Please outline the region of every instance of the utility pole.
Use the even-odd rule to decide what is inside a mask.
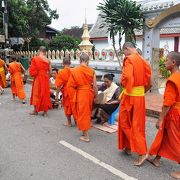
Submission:
[[[8,47],[7,46],[8,43],[9,45],[8,36],[8,17],[7,4],[7,0],[1,0],[1,6],[3,14],[3,31],[5,39],[5,47],[4,48]]]

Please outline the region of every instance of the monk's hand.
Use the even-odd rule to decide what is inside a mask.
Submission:
[[[95,96],[94,101],[95,104],[99,104],[98,97],[96,97]]]
[[[107,102],[104,104],[113,104],[111,102]]]
[[[156,124],[156,128],[159,129],[162,127],[162,120],[160,119],[158,120],[157,120]]]
[[[56,104],[57,103],[59,103],[58,97],[55,97]]]

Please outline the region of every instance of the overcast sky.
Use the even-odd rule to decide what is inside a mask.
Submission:
[[[84,21],[85,17],[85,10],[86,8],[87,20],[88,24],[94,24],[96,20],[98,13],[98,12],[96,9],[96,8],[99,3],[99,2],[103,2],[103,0],[48,0],[49,4],[51,9],[57,9],[57,11],[59,15],[59,19],[57,20],[53,20],[51,27],[53,27],[59,30],[63,29],[64,28],[68,28],[72,26],[79,26],[81,27]]]

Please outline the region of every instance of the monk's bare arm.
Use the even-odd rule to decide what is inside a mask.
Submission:
[[[98,93],[98,91],[96,79],[96,74],[94,72],[93,81],[93,88],[95,96],[94,100],[95,98],[95,101],[97,101]]]
[[[4,66],[5,71],[8,72],[8,69],[6,63]]]
[[[58,86],[60,87],[57,87],[55,100],[58,101],[59,93],[61,90],[62,86]]]
[[[152,85],[153,79],[151,78],[148,84],[145,88],[145,93],[151,89]]]
[[[48,58],[49,64],[49,72],[51,76],[52,73],[52,69],[51,62]]]
[[[105,103],[108,104],[118,104],[119,102],[119,100],[114,100],[110,102]]]
[[[26,71],[24,67],[23,67],[21,63],[21,69],[23,74],[25,74],[25,70]]]
[[[160,115],[159,119],[156,124],[156,127],[159,128],[162,126],[163,120],[167,114],[170,108],[170,106],[163,106],[162,109],[162,111]]]

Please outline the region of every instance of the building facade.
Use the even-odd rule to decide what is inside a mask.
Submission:
[[[156,49],[157,47],[162,48],[166,51],[180,51],[180,11],[177,10],[180,4],[180,0],[145,0],[138,2],[142,5],[142,9],[144,13],[144,16],[146,20],[146,25],[145,23],[144,31],[135,31],[137,43],[137,47],[143,51],[143,55],[148,59],[150,58],[151,51],[147,49],[151,46],[151,48],[154,46],[153,41],[156,41],[155,45]],[[109,33],[107,28],[105,25],[102,29],[101,27],[104,22],[100,15],[98,15],[96,22],[93,26],[90,31],[90,39],[93,43],[96,49],[100,51],[101,51],[111,46],[111,42],[109,37]],[[166,14],[166,12],[173,12],[163,18],[159,24],[161,25],[156,28],[157,31],[153,31],[152,34],[157,34],[158,39],[156,39],[156,37],[151,38],[149,35],[147,35],[150,30],[151,32],[151,26],[149,29],[148,24],[154,21],[160,17],[163,16],[163,13]],[[159,36],[158,38],[158,33],[159,33],[160,38]],[[146,42],[149,40],[149,43]],[[157,33],[158,30],[159,32]]]

